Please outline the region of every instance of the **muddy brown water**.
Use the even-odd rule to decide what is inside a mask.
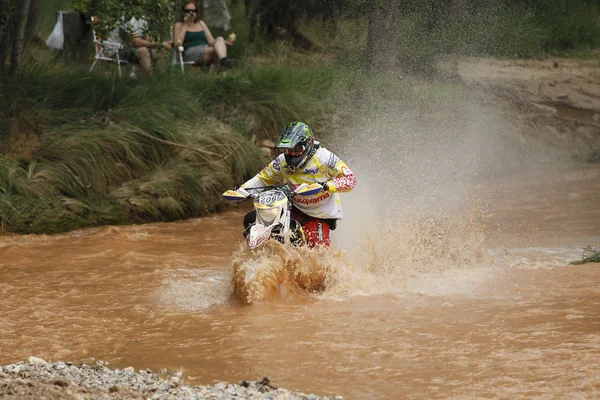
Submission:
[[[122,227],[103,227],[50,236],[0,236],[0,364],[12,363],[32,355],[51,360],[83,360],[91,357],[108,361],[111,368],[182,369],[188,383],[210,383],[214,380],[238,381],[268,377],[279,386],[322,395],[339,394],[349,398],[448,398],[523,397],[594,398],[600,395],[600,265],[567,266],[568,261],[580,258],[583,245],[600,244],[600,165],[538,179],[496,185],[492,191],[496,197],[486,233],[488,256],[484,262],[434,273],[416,269],[385,289],[367,286],[390,279],[374,279],[353,292],[351,283],[345,291],[306,296],[291,296],[245,307],[231,298],[231,257],[239,244],[242,209],[184,222]]]

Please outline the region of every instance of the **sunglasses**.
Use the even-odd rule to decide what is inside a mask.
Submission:
[[[188,13],[197,13],[197,10],[195,9],[185,9],[185,12]]]

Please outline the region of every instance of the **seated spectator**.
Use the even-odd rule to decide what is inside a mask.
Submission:
[[[119,52],[119,57],[123,60],[133,63],[138,63],[144,72],[149,73],[152,71],[152,61],[158,57],[163,55],[162,48],[171,49],[171,45],[167,42],[159,43],[152,40],[144,36],[144,32],[147,22],[142,19],[138,19],[134,17],[129,21],[124,23],[111,34],[109,41],[119,43],[124,43],[123,47]]]
[[[231,68],[233,63],[231,59],[227,58],[227,45],[233,45],[235,42],[235,35],[230,36],[230,39],[226,41],[221,37],[214,38],[204,21],[200,20],[198,4],[194,1],[186,1],[182,9],[183,13],[181,22],[176,23],[174,29],[174,42],[175,46],[183,46],[184,49],[183,56],[184,61],[193,61],[202,64],[218,64],[223,69],[227,69]]]

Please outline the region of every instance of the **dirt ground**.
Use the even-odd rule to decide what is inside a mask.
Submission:
[[[527,135],[539,137],[556,147],[570,146],[576,159],[587,161],[600,161],[600,53],[593,59],[579,59],[549,58],[537,60],[506,60],[472,57],[459,59],[447,64],[443,64],[443,68],[459,76],[465,84],[477,87],[506,101],[514,107],[519,124]]]
[[[458,61],[455,67],[457,72],[465,82],[473,83],[486,83],[514,90],[528,100],[543,104],[568,106],[579,109],[600,112],[600,55],[598,59],[590,60],[551,58],[540,60],[502,60],[478,58],[465,58]]]

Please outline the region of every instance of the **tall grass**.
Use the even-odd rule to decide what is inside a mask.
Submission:
[[[256,67],[223,75],[188,72],[184,79],[177,71],[166,71],[135,80],[115,79],[113,72],[88,74],[84,67],[61,65],[60,59],[41,64],[30,64],[19,82],[2,81],[0,104],[0,136],[2,144],[0,160],[0,219],[3,230],[26,233],[54,233],[85,226],[180,219],[201,215],[219,207],[221,192],[252,176],[268,161],[254,141],[275,137],[283,125],[291,120],[305,120],[317,129],[327,124],[328,98],[322,94],[329,92],[335,80],[332,72],[325,69],[302,70],[286,67]]]

